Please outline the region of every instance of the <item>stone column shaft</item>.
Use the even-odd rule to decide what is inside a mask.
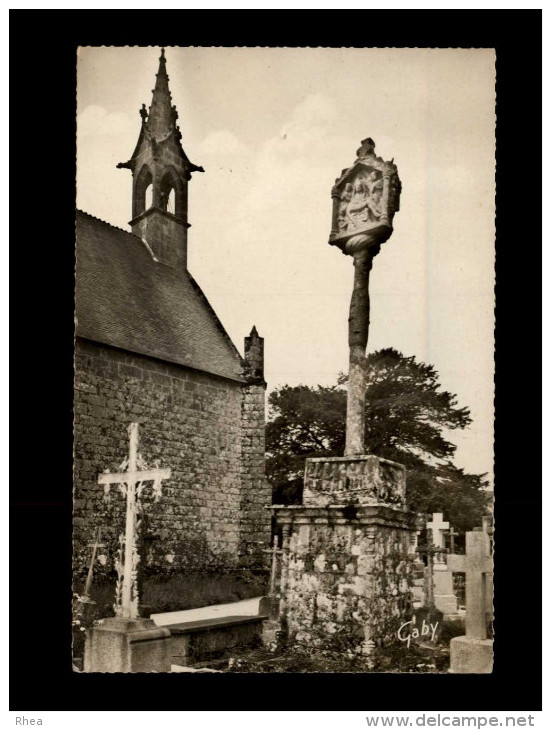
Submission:
[[[346,436],[345,455],[357,455],[365,453],[365,356],[368,338],[370,306],[369,293],[369,275],[372,264],[372,257],[367,250],[360,255],[354,257],[354,286],[350,304],[349,323],[349,376],[348,380]]]

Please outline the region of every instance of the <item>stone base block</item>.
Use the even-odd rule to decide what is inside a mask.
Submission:
[[[457,600],[454,594],[448,595],[437,595],[435,594],[434,598],[435,606],[446,616],[451,615],[455,615],[458,609]]]
[[[472,673],[476,674],[491,673],[493,668],[493,641],[489,639],[482,640],[472,639],[465,636],[460,636],[452,639],[450,643],[450,673]]]
[[[84,673],[103,673],[170,672],[171,664],[170,633],[168,629],[156,626],[153,620],[140,618],[132,619],[115,617],[104,619],[101,624],[87,631],[84,659]]]

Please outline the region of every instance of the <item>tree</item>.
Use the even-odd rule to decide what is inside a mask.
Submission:
[[[441,511],[460,530],[478,525],[489,501],[485,476],[469,474],[454,466],[452,460],[456,447],[446,437],[446,431],[466,428],[471,422],[469,409],[458,406],[456,396],[440,388],[437,372],[433,366],[419,362],[413,357],[406,357],[394,349],[384,349],[369,355],[367,359],[366,414],[366,452],[404,464],[407,470],[407,495],[409,508],[421,512]],[[267,428],[267,474],[272,486],[274,504],[301,504],[304,460],[309,457],[343,455],[345,440],[346,376],[340,375],[337,385],[330,387],[284,386],[272,392],[269,398],[270,413]]]

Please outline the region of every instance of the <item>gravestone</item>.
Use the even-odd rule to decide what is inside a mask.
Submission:
[[[465,635],[453,638],[450,643],[450,673],[491,673],[493,664],[493,641],[487,637],[487,608],[486,577],[492,573],[493,568],[489,536],[486,531],[466,532],[466,555],[450,555],[448,564],[451,571],[466,573],[466,604]]]
[[[138,512],[138,501],[146,482],[153,482],[153,489],[156,500],[160,497],[161,482],[171,476],[171,469],[147,469],[138,450],[138,423],[131,423],[129,427],[129,457],[122,462],[119,473],[105,472],[99,476],[98,483],[104,485],[107,493],[111,484],[117,484],[126,499],[126,515],[125,534],[120,539],[119,557],[117,563],[118,580],[116,590],[115,617],[105,618],[87,632],[84,659],[84,672],[170,672],[170,630],[158,627],[151,619],[139,618],[137,583],[137,570],[139,559],[136,545]]]
[[[395,164],[376,156],[374,141],[369,138],[362,141],[353,165],[342,172],[332,189],[333,208],[332,227],[329,242],[354,260],[354,279],[349,318],[349,373],[347,389],[346,444],[344,457],[306,459],[302,506],[273,506],[274,515],[283,533],[280,590],[279,635],[281,639],[354,656],[364,656],[368,665],[375,646],[397,640],[398,627],[411,612],[411,567],[415,557],[416,515],[407,511],[405,503],[405,468],[399,464],[365,453],[365,428],[366,351],[370,316],[369,277],[374,258],[391,235],[393,216],[398,209],[401,186]]]
[[[427,529],[431,530],[432,534],[432,543],[442,551],[435,554],[434,559],[432,575],[434,590],[434,605],[445,615],[453,615],[457,613],[457,599],[453,590],[453,574],[448,568],[445,557],[445,534],[450,528],[449,522],[443,521],[443,513],[433,513],[431,522],[427,522]]]

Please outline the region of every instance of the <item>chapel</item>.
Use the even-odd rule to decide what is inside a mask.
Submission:
[[[145,488],[139,529],[141,566],[154,573],[182,571],[218,571],[254,568],[264,563],[270,536],[270,489],[264,474],[265,442],[265,414],[264,343],[254,327],[245,341],[243,358],[187,267],[188,233],[188,189],[193,173],[203,172],[184,152],[177,114],[169,89],[165,52],[162,48],[151,105],[140,109],[141,129],[131,158],[117,166],[132,172],[132,217],[128,232],[84,212],[76,211],[76,311],[74,385],[74,565],[76,573],[85,572],[91,544],[100,526],[104,571],[113,571],[124,525],[125,499],[113,488],[107,497],[97,478],[104,470],[117,471],[128,455],[128,426],[139,422],[141,463],[171,468],[171,478],[162,484],[162,495],[156,502]]]

